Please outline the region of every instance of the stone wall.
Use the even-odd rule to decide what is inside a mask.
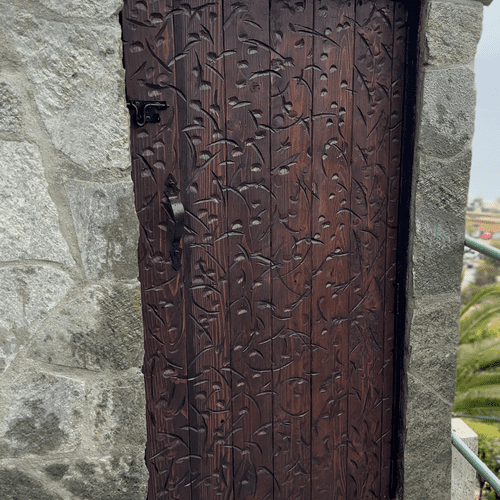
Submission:
[[[146,495],[144,392],[142,374],[142,333],[137,262],[138,223],[135,216],[130,171],[128,128],[118,15],[122,0],[0,0],[0,42],[2,46],[0,77],[0,315],[0,499],[9,500],[145,499]],[[451,474],[450,412],[453,401],[458,331],[459,287],[475,102],[473,58],[481,30],[482,4],[475,0],[431,1],[426,5],[422,39],[425,58],[422,79],[412,198],[407,328],[408,362],[404,491],[406,500],[449,499]]]
[[[118,18],[122,0],[0,0],[0,165],[0,419],[0,496],[1,500],[145,499],[148,473],[144,465],[145,429],[145,408],[142,366],[142,326],[137,259],[138,222],[135,214],[130,169],[128,113],[125,104],[121,44],[121,29]]]
[[[407,315],[407,370],[406,442],[404,448],[404,500],[450,500],[452,452],[451,437],[451,409],[454,400],[457,350],[459,333],[460,283],[465,227],[465,210],[467,202],[475,112],[474,58],[482,29],[483,4],[490,4],[491,0],[482,3],[474,0],[431,0],[425,6],[421,36],[423,65],[420,76],[417,136],[413,174],[410,239],[410,263],[407,287],[408,310]]]

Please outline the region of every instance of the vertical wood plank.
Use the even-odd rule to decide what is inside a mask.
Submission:
[[[168,35],[176,40],[176,54],[170,64],[176,68],[179,112],[179,141],[181,169],[183,174],[183,194],[186,200],[186,252],[185,259],[188,273],[185,279],[190,419],[190,463],[192,498],[230,498],[232,490],[231,406],[230,345],[227,305],[229,299],[227,241],[227,193],[224,187],[227,183],[225,162],[226,150],[223,140],[225,133],[225,98],[223,80],[223,60],[224,56],[222,0],[211,2],[192,0],[189,4],[175,0],[173,12],[174,20],[173,32]]]
[[[139,258],[144,324],[148,438],[146,460],[150,475],[148,499],[350,499],[388,498],[391,428],[394,321],[394,291],[406,41],[406,9],[403,2],[319,0],[291,4],[284,1],[175,1],[172,8],[158,1],[126,0],[123,16],[127,95],[134,99],[165,100],[170,108],[161,114],[161,122],[131,129],[133,176],[140,227]],[[176,273],[169,256],[174,225],[169,215],[164,183],[170,173],[179,181],[187,218],[182,269]]]
[[[225,65],[225,73],[227,120],[227,203],[229,258],[228,276],[230,293],[228,307],[231,328],[232,424],[234,483],[234,499],[267,500],[273,497],[273,478],[272,439],[273,401],[271,359],[271,312],[269,305],[271,300],[270,229],[270,154],[269,119],[270,95],[268,68],[270,63],[269,40],[269,10],[267,2],[260,2],[258,8],[250,2],[224,1],[224,9]]]
[[[403,127],[403,109],[405,93],[405,64],[406,52],[408,11],[402,2],[394,2],[394,17],[391,85],[389,94],[391,104],[389,158],[387,221],[386,276],[384,325],[385,325],[383,352],[384,351],[382,408],[382,446],[380,462],[381,466],[381,498],[389,500],[391,442],[393,425],[392,418],[392,412],[394,401],[393,387],[394,381],[394,372],[393,355],[395,331],[396,282],[397,274],[397,242],[398,220],[399,190],[401,171]]]
[[[312,333],[312,469],[312,497],[318,500],[347,499],[347,399],[349,387],[348,341],[349,331],[349,292],[353,276],[350,267],[352,217],[350,211],[351,173],[351,154],[353,123],[352,61],[354,50],[354,2],[340,2],[333,0],[316,2],[314,30],[319,33],[314,42],[314,63],[317,69],[314,73],[313,140],[313,191],[317,194],[312,201],[312,236],[320,243],[312,247],[313,276]]]
[[[311,236],[311,154],[313,85],[313,2],[290,3],[283,1],[272,1],[271,6],[271,102],[271,155],[272,160],[271,177],[273,199],[272,240],[272,282],[273,386],[276,394],[274,405],[274,472],[276,480],[274,495],[275,500],[309,500],[311,495],[310,483],[311,437],[310,332],[311,324],[311,249],[313,242]]]
[[[385,289],[384,275],[385,271],[388,185],[389,170],[388,159],[390,116],[391,110],[389,96],[391,82],[393,11],[393,3],[381,0],[357,1],[354,70],[355,106],[358,112],[354,121],[355,139],[352,156],[351,208],[353,212],[352,229],[355,247],[351,260],[351,269],[356,276],[351,287],[350,320],[350,349],[349,436],[350,446],[348,456],[348,499],[379,499],[381,493],[380,462],[382,438],[381,420],[383,397],[383,368]]]
[[[163,23],[168,31],[172,32],[172,18],[168,16],[169,7],[128,0],[125,4],[122,16],[126,73],[126,89],[128,98],[144,100],[165,100],[169,109],[161,114],[161,122],[140,127],[131,125],[132,172],[140,230],[138,250],[144,332],[145,355],[143,368],[147,405],[147,442],[145,458],[150,475],[148,493],[150,499],[162,498],[191,499],[190,490],[187,369],[186,346],[186,328],[183,312],[185,300],[182,286],[183,272],[177,272],[172,268],[170,259],[171,225],[164,207],[168,203],[164,191],[166,178],[171,173],[180,182],[180,166],[175,150],[178,139],[176,94],[165,86],[175,82],[174,72],[165,68],[166,62],[175,55],[174,38],[167,38],[158,44],[158,32]],[[153,52],[156,57],[144,56]]]

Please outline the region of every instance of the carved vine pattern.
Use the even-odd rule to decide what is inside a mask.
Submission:
[[[166,102],[158,123],[131,126],[133,176],[140,229],[139,256],[145,339],[144,373],[147,397],[147,434],[146,462],[150,475],[148,499],[356,500],[388,498],[391,430],[396,240],[406,41],[406,13],[403,2],[372,0],[261,1],[193,0],[189,3],[152,0],[126,0],[122,16],[127,95],[129,99]],[[171,175],[179,185],[185,225],[180,263],[172,265],[172,243],[176,229],[167,187]]]

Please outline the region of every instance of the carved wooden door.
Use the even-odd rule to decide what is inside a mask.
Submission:
[[[397,221],[407,27],[405,3],[386,0],[270,0],[190,0],[126,0],[122,16],[127,97],[132,114],[131,129],[133,173],[140,230],[139,257],[145,336],[144,372],[147,398],[147,433],[146,461],[150,476],[148,499],[211,500],[352,500],[389,498],[393,392],[393,352]]]

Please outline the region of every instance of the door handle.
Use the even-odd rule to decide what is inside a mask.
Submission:
[[[170,256],[172,261],[172,266],[175,271],[178,271],[181,267],[182,248],[180,246],[181,239],[184,232],[184,223],[185,209],[179,197],[180,190],[178,186],[178,182],[171,172],[167,178],[166,182],[165,193],[168,199],[170,205],[167,209],[174,223],[174,227],[172,245],[170,252]]]

